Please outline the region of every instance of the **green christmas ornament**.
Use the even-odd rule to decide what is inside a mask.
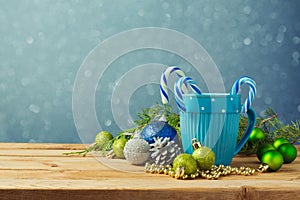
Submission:
[[[260,145],[257,150],[256,154],[258,159],[261,161],[261,159],[264,153],[270,150],[275,150],[275,147],[274,149],[273,145],[266,143],[261,145]]]
[[[257,127],[255,127],[251,133],[248,140],[249,142],[253,143],[264,140],[266,136],[263,130]]]
[[[290,143],[289,140],[288,140],[285,138],[278,138],[274,140],[273,145],[275,149],[278,149],[280,145],[287,143]]]
[[[102,150],[107,144],[112,138],[113,140],[113,136],[110,132],[104,131],[102,131],[98,133],[95,138],[95,142],[99,147]]]
[[[278,147],[278,151],[282,154],[284,161],[284,163],[290,163],[294,161],[296,159],[297,155],[297,150],[294,145],[293,145],[289,143],[285,143],[283,144]]]
[[[185,154],[181,154],[176,157],[173,162],[173,168],[174,170],[183,169],[184,173],[184,174],[188,175],[195,174],[197,171],[197,161],[189,154],[183,153]]]
[[[112,146],[113,151],[118,158],[125,158],[124,156],[124,152],[123,152],[125,145],[128,140],[129,139],[127,139],[124,137],[120,137],[119,139],[115,140]]]
[[[274,172],[280,169],[283,163],[284,162],[283,157],[279,151],[275,150],[270,150],[266,152],[262,155],[261,162],[264,164],[262,165],[267,165],[267,171]]]
[[[201,145],[198,141],[197,139],[193,139],[192,144],[195,150],[194,151],[192,155],[193,158],[197,161],[198,167],[201,170],[207,170],[211,169],[214,164],[215,160],[215,155],[211,148],[204,146]]]

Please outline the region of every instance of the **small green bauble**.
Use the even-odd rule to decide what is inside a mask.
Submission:
[[[193,152],[192,156],[197,162],[198,166],[200,170],[207,170],[211,169],[215,161],[215,155],[211,148],[205,146],[201,146]]]
[[[256,154],[258,159],[261,161],[261,159],[264,153],[270,150],[275,150],[275,147],[274,149],[273,145],[266,143],[261,145],[260,145],[257,150]]]
[[[189,154],[180,154],[174,159],[173,164],[173,169],[176,170],[178,168],[184,168],[185,173],[186,175],[195,174],[197,171],[197,163],[195,159]]]
[[[124,149],[125,145],[128,140],[126,138],[122,137],[114,141],[113,145],[112,146],[113,151],[118,158],[125,158],[124,154],[123,150],[124,152]]]
[[[269,166],[268,171],[273,172],[274,172],[280,169],[283,163],[284,162],[283,157],[279,151],[275,150],[270,150],[266,152],[265,152],[262,157],[261,161],[263,164],[267,164]]]
[[[100,146],[98,147],[101,149],[103,149],[111,139],[113,139],[113,135],[109,132],[105,131],[102,131],[98,133],[95,138],[95,143]]]
[[[274,140],[273,145],[275,148],[276,149],[278,149],[280,145],[287,143],[290,143],[289,140],[288,140],[285,138],[278,138]]]
[[[249,142],[253,143],[264,140],[266,136],[265,135],[264,131],[261,129],[257,127],[255,127],[251,133],[248,140]]]
[[[294,145],[293,145],[289,143],[284,143],[286,144],[283,144],[278,147],[278,151],[282,154],[284,161],[284,163],[290,163],[294,161],[296,159],[297,155],[297,150]]]

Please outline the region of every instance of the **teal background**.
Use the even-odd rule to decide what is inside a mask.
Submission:
[[[286,123],[300,118],[300,97],[299,93],[300,67],[299,63],[300,39],[300,0],[270,0],[250,1],[238,0],[220,1],[215,0],[165,1],[157,0],[147,1],[129,0],[125,1],[117,0],[102,1],[98,0],[0,0],[0,142],[52,142],[77,143],[81,142],[76,130],[72,113],[72,91],[77,71],[90,51],[100,42],[113,35],[133,28],[150,27],[162,27],[177,30],[193,38],[203,46],[215,62],[224,78],[226,89],[229,91],[234,80],[241,75],[251,76],[257,83],[258,93],[253,106],[259,116],[262,116],[262,111],[271,106],[279,113],[279,118]],[[125,71],[132,67],[146,63],[161,63],[182,66],[190,65],[183,59],[170,53],[157,50],[141,50],[124,56],[113,63],[110,69],[105,74],[105,79],[118,79],[115,70]],[[115,133],[119,131],[111,116],[110,110],[102,107],[108,107],[111,87],[104,90],[98,89],[96,96],[96,105],[99,122],[105,129]],[[130,107],[133,117],[140,108],[150,106],[160,101],[157,85],[141,87],[131,98]]]

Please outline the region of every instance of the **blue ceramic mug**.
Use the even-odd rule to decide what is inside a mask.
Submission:
[[[185,111],[180,111],[180,126],[182,138],[182,142],[183,150],[187,153],[192,154],[193,152],[192,141],[195,137],[202,145],[210,147],[214,152],[216,157],[215,161],[215,165],[223,164],[224,165],[230,165],[234,156],[240,151],[247,141],[255,125],[256,116],[254,111],[250,107],[246,112],[248,116],[248,126],[239,142],[237,143],[240,115],[242,107],[241,102],[241,95],[237,94],[221,93],[223,94],[211,93],[204,93],[200,94],[182,94],[183,102],[185,106]]]

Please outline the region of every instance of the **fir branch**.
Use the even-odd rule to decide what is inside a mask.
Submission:
[[[256,127],[261,128],[265,133],[267,137],[262,141],[260,141],[254,144],[250,144],[248,141],[240,152],[242,153],[248,154],[255,153],[259,145],[263,143],[271,143],[276,139],[281,137],[283,138],[287,138],[291,143],[300,142],[300,120],[292,121],[288,124],[285,124],[278,119],[278,115],[272,108],[268,108],[264,113],[265,114],[265,118],[263,118],[257,117],[256,122]],[[241,116],[239,130],[239,136],[238,138],[240,139],[244,132],[247,126],[247,118],[243,116]]]

